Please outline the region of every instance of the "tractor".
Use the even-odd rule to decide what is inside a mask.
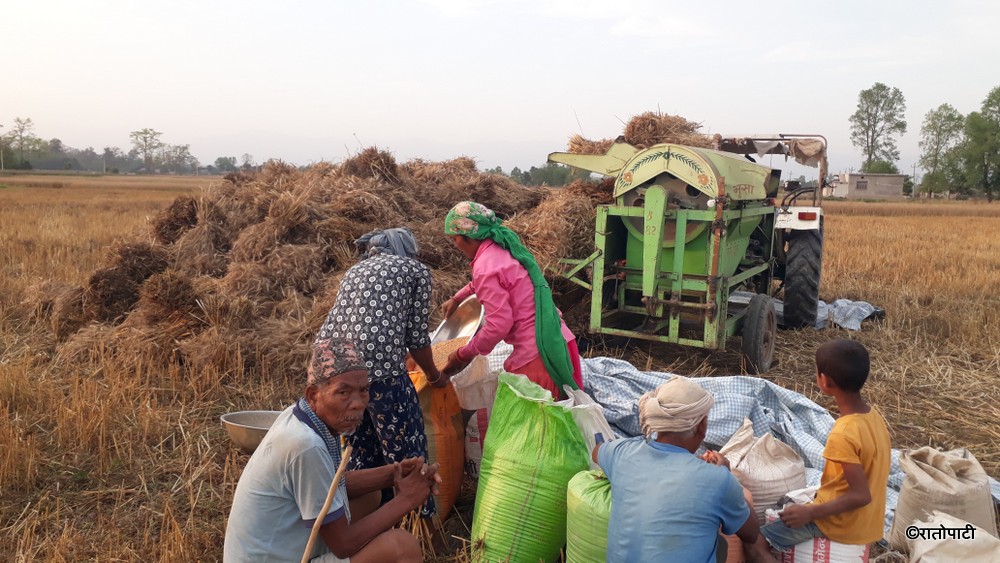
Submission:
[[[550,154],[547,161],[614,178],[613,203],[596,207],[595,251],[585,260],[563,260],[565,277],[591,292],[590,332],[712,349],[725,349],[728,337],[741,335],[745,370],[750,373],[765,373],[772,365],[779,315],[787,328],[810,327],[816,320],[822,257],[823,217],[821,189],[796,187],[779,198],[780,171],[756,163],[752,155],[781,155],[819,168],[819,179],[827,177],[826,139],[818,135],[779,135],[725,138],[715,135],[712,149],[661,143],[641,150],[618,139],[602,156],[559,152]]]

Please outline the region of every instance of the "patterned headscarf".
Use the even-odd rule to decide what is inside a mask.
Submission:
[[[312,356],[308,368],[307,386],[322,383],[338,375],[354,371],[368,371],[368,367],[363,356],[358,352],[352,340],[340,338],[316,340],[313,346]]]
[[[491,209],[477,202],[463,201],[453,207],[445,217],[445,235],[462,235],[477,240],[491,239],[509,252],[527,271],[534,287],[536,318],[536,344],[547,371],[558,389],[562,390],[564,384],[574,389],[579,389],[573,378],[574,369],[562,331],[562,320],[554,304],[550,288],[535,258],[524,246],[517,235],[511,229],[507,228]]]
[[[369,257],[383,253],[391,254],[406,258],[415,258],[419,251],[419,246],[410,229],[405,227],[375,230],[362,236],[355,241],[356,246]]]

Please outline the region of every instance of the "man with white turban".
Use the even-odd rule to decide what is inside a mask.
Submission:
[[[618,440],[596,446],[592,455],[610,480],[612,497],[608,534],[607,562],[668,562],[712,563],[726,559],[725,542],[719,534],[736,534],[743,542],[750,561],[774,561],[759,533],[758,522],[746,500],[741,485],[728,469],[728,461],[716,452],[708,452],[699,458],[694,455],[701,445],[707,432],[708,414],[714,402],[712,395],[687,378],[677,376],[639,398],[640,422],[645,436]]]

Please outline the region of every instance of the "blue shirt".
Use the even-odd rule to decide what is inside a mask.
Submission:
[[[256,562],[299,561],[302,557],[314,522],[322,508],[337,468],[321,437],[293,414],[293,407],[288,407],[278,417],[248,462],[238,482],[225,535],[223,561],[229,563],[252,561]],[[324,525],[345,516],[350,520],[346,499],[346,491],[342,482],[324,521]],[[312,556],[317,557],[329,551],[321,537],[317,539]]]
[[[709,464],[682,448],[637,437],[608,442],[598,449],[598,461],[611,483],[612,501],[608,532],[607,562],[637,562],[715,563],[719,530],[732,535],[744,525],[750,513],[741,485],[726,468]]]

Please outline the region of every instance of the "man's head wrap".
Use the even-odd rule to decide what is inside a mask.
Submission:
[[[368,257],[383,253],[390,254],[406,258],[415,258],[419,251],[418,244],[410,229],[406,227],[401,227],[382,230],[374,230],[358,238],[355,243],[359,250]]]
[[[652,391],[646,393],[639,400],[639,409],[640,423],[644,434],[648,437],[654,432],[683,432],[693,429],[701,420],[707,416],[714,402],[714,397],[698,385],[683,376],[676,376]]]
[[[311,385],[323,383],[335,376],[354,371],[369,371],[364,358],[359,352],[351,340],[340,338],[331,338],[316,341],[313,345],[312,356],[307,370],[308,376],[307,385]]]

